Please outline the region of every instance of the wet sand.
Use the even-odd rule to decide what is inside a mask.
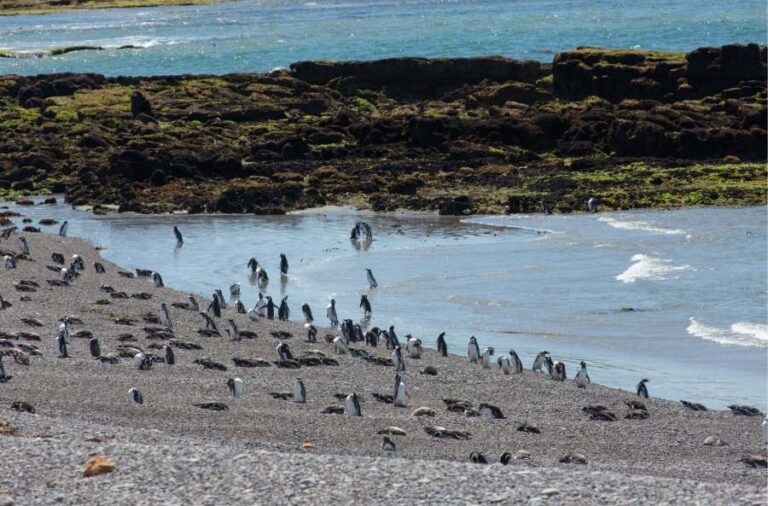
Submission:
[[[404,379],[410,395],[406,409],[376,401],[371,393],[391,393],[395,368],[375,365],[350,355],[337,355],[322,338],[330,329],[320,329],[318,343],[305,343],[305,329],[295,322],[251,321],[230,307],[216,323],[224,330],[228,317],[237,321],[241,330],[255,331],[259,338],[233,342],[227,337],[203,337],[196,331],[205,325],[197,312],[171,308],[176,340],[201,345],[203,350],[175,349],[177,365],[155,364],[150,371],[139,371],[130,359],[104,365],[90,356],[87,339],[70,337],[70,359],[57,358],[55,339],[59,318],[69,315],[82,319],[84,324],[71,326],[71,333],[87,330],[100,340],[102,353],[113,352],[119,344],[133,344],[161,356],[163,352],[147,348],[160,340],[147,338],[142,317],[148,311],[160,315],[160,302],[186,302],[186,295],[168,288],[156,288],[148,278],[127,279],[116,274],[121,268],[100,259],[94,246],[78,239],[27,233],[32,258],[0,274],[0,295],[14,305],[0,312],[0,330],[11,334],[22,331],[39,333],[42,357],[33,356],[28,367],[6,357],[3,362],[11,380],[0,386],[0,416],[20,428],[14,437],[0,437],[6,470],[1,484],[18,503],[23,503],[32,477],[38,494],[46,480],[63,480],[63,502],[72,503],[93,484],[81,484],[80,466],[90,452],[114,453],[120,465],[114,474],[94,479],[104,483],[144,481],[166,464],[180,490],[206,490],[206,496],[189,496],[193,502],[208,503],[239,497],[233,470],[263,458],[274,465],[279,481],[288,462],[325,479],[292,489],[297,502],[313,502],[307,493],[344,489],[333,476],[345,469],[392,468],[382,483],[408,484],[404,469],[418,470],[415,481],[444,469],[445,477],[482,475],[488,483],[506,483],[508,498],[540,496],[543,476],[549,476],[561,499],[572,496],[580,503],[607,501],[609,496],[576,493],[576,489],[617,479],[638,480],[636,501],[654,501],[639,484],[642,479],[681,502],[757,502],[766,477],[764,469],[747,468],[739,459],[765,450],[760,433],[761,417],[743,417],[719,411],[691,412],[678,403],[653,398],[645,401],[650,416],[644,420],[627,420],[625,401],[637,399],[633,393],[592,385],[586,391],[577,389],[573,381],[557,382],[540,373],[506,376],[495,366],[487,370],[463,357],[465,349],[449,350],[461,354],[443,358],[428,349],[421,360],[408,359]],[[471,451],[483,452],[492,463],[504,452],[529,451],[530,457],[487,471],[465,464],[416,464],[390,457],[387,462],[369,459],[382,456],[380,430],[390,425],[405,429],[406,436],[390,436],[397,442],[397,458],[467,462]],[[269,333],[278,330],[293,333],[286,341],[296,357],[312,349],[338,360],[340,366],[240,368],[233,365],[232,357],[277,359],[275,348],[280,341]],[[45,281],[60,278],[47,268],[53,252],[82,256],[87,269],[67,287],[52,287]],[[471,417],[447,411],[442,399],[450,397],[500,406],[507,418]],[[362,418],[320,413],[326,406],[342,405],[333,394],[355,392],[362,398]],[[306,405],[271,398],[269,392],[290,392],[295,377],[304,378],[308,399]],[[429,424],[470,432],[469,440],[437,439],[423,431]],[[581,407],[600,404],[619,417],[612,422],[590,420]],[[98,288],[104,284],[129,295],[148,292],[152,299],[114,299]],[[229,398],[226,379],[237,376],[245,381],[243,399]],[[149,501],[154,487],[137,487],[134,494],[114,501]],[[37,414],[20,414],[8,409],[13,400],[32,403]],[[205,357],[227,366],[226,372],[206,369],[192,361]],[[130,405],[126,391],[134,386],[144,394],[144,406]],[[215,467],[220,488],[200,483],[200,475]],[[13,285],[23,279],[41,285],[34,293],[19,293]],[[521,489],[510,491],[506,479],[530,471]],[[193,406],[203,402],[224,402],[230,410],[215,412]],[[354,347],[383,358],[390,355],[382,345],[373,349],[359,342]],[[582,454],[587,465],[559,463],[569,453]],[[0,248],[20,252],[18,235],[13,233]],[[431,418],[411,416],[418,407],[431,407],[437,414]],[[693,486],[696,492],[716,495],[697,497],[680,479],[708,482]],[[358,496],[365,501],[386,502],[380,491]],[[95,430],[111,434],[110,438],[89,442],[87,434]],[[705,446],[708,436],[720,437],[727,446]],[[426,365],[438,368],[437,377],[419,374]],[[103,261],[107,272],[100,275],[93,270],[93,261]],[[37,318],[44,326],[30,328],[21,318]],[[117,336],[131,332],[137,342],[119,342]],[[539,435],[518,431],[522,424],[538,428]],[[137,321],[133,326],[114,324],[122,316]],[[408,500],[402,488],[391,500]],[[431,336],[421,336],[427,346],[435,345]],[[319,322],[325,309],[312,308]],[[173,459],[192,454],[181,466]],[[490,502],[489,495],[465,499]],[[53,496],[38,495],[40,502],[53,501]],[[334,500],[321,494],[315,503]],[[111,301],[107,306],[94,303],[102,298]],[[263,495],[261,501],[275,500],[277,496]],[[245,454],[240,465],[232,457]]]

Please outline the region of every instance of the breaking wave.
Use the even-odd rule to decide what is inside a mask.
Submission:
[[[691,265],[682,265],[680,266],[672,265],[671,260],[659,258],[643,254],[634,254],[631,259],[633,263],[629,268],[622,273],[616,276],[616,279],[625,283],[633,283],[639,279],[660,280],[665,280],[675,276],[675,273],[682,271],[691,270]]]
[[[749,322],[737,322],[733,324],[728,328],[720,328],[704,324],[691,317],[687,330],[689,334],[702,339],[725,345],[730,345],[750,347],[768,347],[768,325],[759,323]]]

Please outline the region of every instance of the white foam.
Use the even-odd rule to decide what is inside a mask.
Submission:
[[[604,222],[613,227],[618,229],[627,230],[647,232],[651,233],[669,235],[686,235],[687,231],[680,229],[670,229],[656,226],[650,223],[643,221],[627,221],[617,220],[611,217],[603,216],[598,219],[599,221]]]
[[[633,263],[629,268],[622,273],[616,276],[616,279],[625,283],[633,283],[640,279],[657,280],[665,280],[671,277],[677,277],[674,274],[681,271],[691,270],[691,266],[687,265],[672,265],[671,260],[655,257],[640,253],[632,256],[631,260]]]
[[[768,347],[768,325],[759,323],[749,322],[737,322],[731,325],[730,328],[720,328],[704,324],[691,317],[687,332],[695,337],[725,345],[729,345],[749,347]]]

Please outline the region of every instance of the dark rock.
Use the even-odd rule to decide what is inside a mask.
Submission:
[[[142,92],[136,89],[131,96],[131,112],[133,117],[135,118],[140,115],[143,114],[150,116],[152,115],[152,108],[150,102]]]
[[[462,196],[439,203],[439,215],[466,215],[473,214],[474,204],[471,198],[467,196]]]

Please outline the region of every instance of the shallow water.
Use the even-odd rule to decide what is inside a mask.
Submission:
[[[0,73],[34,74],[66,71],[103,73],[109,75],[145,75],[191,73],[222,73],[244,71],[268,71],[303,59],[371,59],[399,56],[468,56],[492,54],[551,62],[553,53],[583,45],[668,50],[684,50],[737,42],[766,42],[766,2],[757,0],[733,0],[729,2],[708,2],[685,0],[650,0],[634,2],[615,0],[327,0],[319,1],[263,0],[196,6],[78,11],[41,16],[0,17],[0,49],[19,51],[28,55],[58,47],[86,45],[106,47],[107,51],[83,51],[45,58],[0,59]],[[134,45],[137,49],[117,50],[124,45]]]
[[[639,379],[648,376],[650,394],[671,399],[687,399],[720,408],[737,401],[766,408],[768,333],[766,318],[766,208],[709,208],[550,216],[536,215],[447,218],[425,215],[376,215],[336,209],[283,216],[96,216],[61,206],[12,207],[37,220],[46,216],[69,220],[69,235],[85,237],[106,248],[104,257],[126,267],[158,270],[168,286],[208,296],[216,288],[226,289],[234,281],[241,283],[245,305],[253,307],[259,288],[249,280],[246,264],[251,255],[264,264],[272,280],[265,292],[278,300],[287,294],[293,320],[301,320],[301,304],[308,301],[318,322],[326,325],[325,307],[332,296],[338,301],[339,318],[361,319],[360,294],[368,292],[374,314],[369,326],[395,326],[400,337],[412,332],[432,348],[437,333],[446,331],[450,351],[463,354],[470,334],[478,337],[481,347],[493,346],[499,355],[515,348],[528,368],[536,352],[545,349],[566,363],[569,376],[575,374],[579,360],[587,360],[593,382],[632,390]],[[361,218],[373,226],[375,240],[367,250],[354,248],[348,238],[351,227]],[[280,252],[287,253],[291,269],[286,283],[281,283],[278,266]],[[364,268],[372,268],[380,287],[368,291]],[[180,227],[186,243],[177,249],[171,226]],[[42,227],[53,234],[59,226]]]

